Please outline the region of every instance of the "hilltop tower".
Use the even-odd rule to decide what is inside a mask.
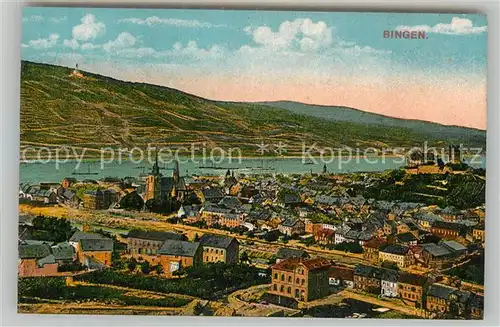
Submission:
[[[84,78],[82,77],[84,77],[82,73],[79,70],[78,63],[76,63],[75,68],[70,75],[70,77]]]

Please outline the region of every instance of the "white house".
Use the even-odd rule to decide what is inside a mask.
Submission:
[[[399,275],[398,271],[390,269],[382,269],[381,272],[381,295],[387,297],[397,297],[398,295],[398,283]]]

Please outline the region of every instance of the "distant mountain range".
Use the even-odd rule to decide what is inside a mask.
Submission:
[[[384,115],[367,112],[353,108],[341,106],[330,106],[306,104],[298,102],[288,101],[275,101],[271,102],[260,102],[259,104],[275,107],[288,110],[294,113],[340,122],[347,122],[358,123],[368,125],[374,125],[403,128],[428,135],[434,138],[453,139],[467,143],[481,143],[485,142],[486,132],[483,130],[465,127],[450,125],[443,125],[432,122],[420,120],[396,118]]]
[[[303,141],[320,146],[337,147],[347,146],[356,147],[411,147],[420,145],[426,140],[435,145],[463,143],[467,145],[484,146],[487,132],[463,127],[445,126],[429,122],[399,119],[373,114],[350,108],[317,106],[291,102],[243,103],[209,100],[174,89],[150,84],[128,82],[82,71],[83,77],[71,76],[72,68],[23,61],[21,67],[21,147],[34,146],[45,146],[54,147],[62,145],[91,149],[86,155],[98,154],[98,149],[104,147],[126,147],[167,146],[171,148],[188,147],[193,143],[203,144],[207,148],[240,148],[244,155],[260,156],[258,144],[286,144],[286,155],[300,155]],[[273,155],[270,147],[265,155]]]

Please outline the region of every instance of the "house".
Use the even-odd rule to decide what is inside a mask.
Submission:
[[[441,217],[446,221],[451,222],[458,221],[456,220],[461,220],[463,217],[463,215],[460,210],[459,210],[452,206],[448,206],[440,212]]]
[[[304,250],[282,247],[277,252],[275,256],[276,256],[276,263],[278,263],[281,261],[292,258],[297,258],[306,259],[310,257],[308,253]]]
[[[379,256],[379,249],[386,244],[386,241],[382,238],[377,237],[373,237],[373,238],[366,242],[362,245],[363,249],[363,255],[364,259],[365,259],[372,262],[378,262]]]
[[[398,280],[398,295],[405,303],[410,304],[418,308],[423,308],[423,300],[429,281],[429,279],[425,276],[406,273],[402,273]]]
[[[461,244],[455,241],[451,240],[448,241],[441,241],[440,244],[441,245],[445,247],[453,253],[454,257],[458,257],[467,253],[467,248]]]
[[[335,235],[335,244],[339,244],[344,242],[347,241],[347,235],[350,230],[350,227],[346,225],[342,225],[341,227],[336,230]]]
[[[99,210],[107,209],[114,203],[118,200],[118,196],[115,190],[109,189],[102,191],[98,189],[93,191],[88,191],[84,193],[83,204],[84,208],[88,209]]]
[[[81,201],[77,196],[75,192],[68,190],[64,190],[60,196],[59,197],[59,201],[68,206],[76,208],[79,207]]]
[[[21,243],[18,247],[18,253],[19,257],[18,266],[18,276],[21,277],[48,276],[54,276],[58,275],[58,263],[57,263],[49,245],[43,243],[41,244],[26,244]]]
[[[186,240],[186,236],[173,232],[146,231],[135,229],[130,230],[127,236],[127,252],[133,256],[150,255],[156,255],[166,240]]]
[[[100,234],[77,231],[70,237],[69,242],[75,249],[76,259],[82,264],[88,266],[92,263],[97,265],[108,266],[112,263],[113,240],[106,237]]]
[[[239,242],[233,237],[211,234],[204,234],[199,241],[201,245],[203,254],[202,259],[203,263],[223,262],[227,264],[234,264],[238,262],[239,256]]]
[[[72,245],[67,242],[63,242],[56,245],[51,246],[51,251],[53,255],[55,260],[59,265],[68,264],[72,263],[73,262],[77,259],[75,249]]]
[[[278,229],[281,233],[286,235],[291,236],[295,234],[299,235],[304,234],[305,230],[305,225],[303,221],[299,219],[289,218],[278,225]]]
[[[380,268],[381,286],[381,295],[387,297],[397,297],[398,295],[398,288],[399,272],[395,270],[382,268],[381,270]]]
[[[329,279],[328,274],[331,264],[327,259],[321,258],[309,259],[295,258],[291,258],[279,262],[271,266],[272,274],[272,285],[269,293],[275,295],[278,299],[278,304],[281,304],[282,298],[289,299],[293,299],[297,301],[306,302],[327,296],[329,292]]]
[[[384,223],[383,228],[384,234],[387,235],[391,235],[397,233],[397,223],[393,220],[386,220]]]
[[[77,182],[77,179],[72,177],[65,177],[61,182],[61,184],[62,188],[67,189],[72,186]]]
[[[156,263],[161,265],[166,275],[170,276],[177,270],[193,266],[197,266],[202,263],[202,248],[199,242],[191,242],[173,239],[168,239],[163,242],[161,247],[158,251],[158,259]]]
[[[474,293],[472,293],[470,301],[470,317],[473,319],[483,319],[484,303],[484,297],[481,295]]]
[[[398,234],[395,237],[397,243],[402,244],[408,246],[418,245],[418,240],[414,233],[410,232],[406,232]]]
[[[218,221],[218,225],[230,228],[235,228],[240,226],[244,224],[244,215],[240,214],[232,213],[228,213],[220,216]]]
[[[198,220],[198,214],[202,206],[198,205],[182,205],[179,209],[177,213],[177,217],[180,219],[184,219],[187,222],[194,222]]]
[[[201,190],[201,198],[202,202],[218,203],[220,201],[224,198],[224,194],[220,188],[216,187],[212,188],[206,188]]]
[[[334,244],[335,240],[335,234],[334,230],[330,229],[321,228],[315,230],[313,236],[314,234],[314,240],[319,244],[323,244],[325,245],[330,244]]]
[[[207,205],[202,208],[201,213],[201,217],[209,227],[215,224],[226,227],[233,228],[240,226],[244,221],[244,214],[238,213],[233,209],[230,209],[216,205]]]
[[[352,289],[354,286],[354,269],[352,268],[340,266],[331,266],[328,274],[329,280],[329,284],[333,286],[338,286]]]
[[[462,227],[462,225],[457,223],[442,221],[435,221],[431,226],[431,233],[445,239],[455,239],[460,236]]]
[[[57,202],[58,197],[56,192],[52,189],[45,189],[39,188],[41,189],[36,189],[32,188],[30,191],[31,197],[33,200],[39,202],[47,204],[56,204]],[[31,190],[35,190],[35,192],[31,192]]]
[[[415,217],[419,226],[423,229],[428,231],[431,227],[434,222],[443,220],[441,217],[435,214],[427,212],[423,212],[415,215]]]
[[[448,248],[442,245],[438,245],[433,243],[427,243],[421,244],[422,252],[420,258],[423,263],[429,267],[434,268],[441,268],[447,266],[453,260],[454,256],[452,251]]]
[[[241,209],[242,205],[241,201],[236,197],[234,196],[226,196],[218,202],[218,206],[224,208],[232,210],[237,210]]]
[[[106,239],[82,239],[80,242],[80,251],[77,255],[83,265],[90,266],[90,261],[97,262],[107,267],[111,265],[112,261],[113,241],[112,239]]]
[[[296,194],[292,193],[285,193],[279,201],[280,206],[285,207],[298,205],[302,202],[300,197]]]
[[[310,219],[304,219],[305,231],[305,233],[309,234],[313,234],[314,230],[313,229],[315,225]]]
[[[477,225],[472,228],[472,235],[474,240],[479,241],[482,243],[486,242],[485,241],[485,227],[484,223],[482,223]]]
[[[357,264],[354,270],[354,288],[366,292],[376,294],[380,294],[381,288],[381,268],[379,267]]]
[[[452,287],[436,283],[430,285],[427,291],[426,296],[426,309],[430,312],[446,313],[450,312],[450,304],[457,302],[456,294],[457,288]]]
[[[396,244],[392,244],[384,247],[383,249],[379,250],[379,262],[383,262],[385,261],[392,262],[398,265],[399,268],[404,268],[408,267],[413,264],[413,256],[411,251],[410,251],[408,246]]]

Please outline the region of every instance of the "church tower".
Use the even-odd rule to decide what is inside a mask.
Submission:
[[[155,163],[153,164],[152,173],[147,176],[146,181],[146,188],[145,201],[152,199],[155,201],[161,201],[161,181],[162,175],[160,172],[160,168],[158,162],[158,151],[155,154]]]

